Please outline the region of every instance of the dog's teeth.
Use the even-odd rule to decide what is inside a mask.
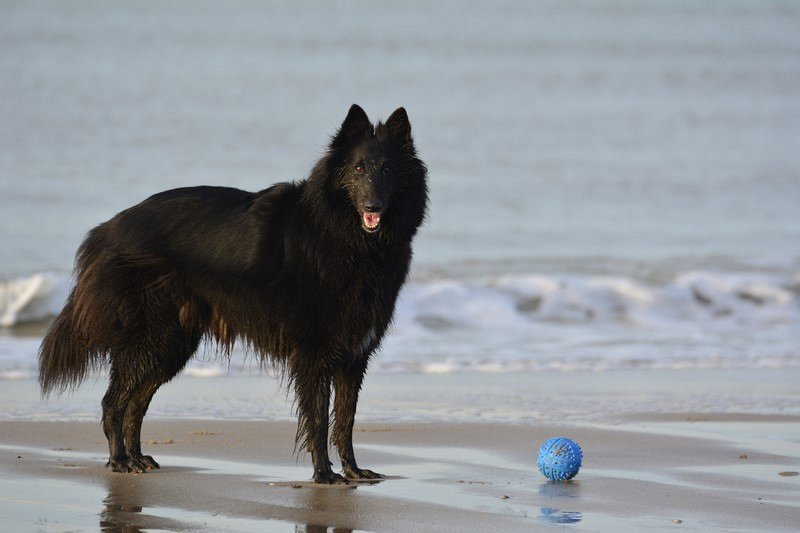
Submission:
[[[380,215],[372,213],[364,212],[362,215],[364,225],[369,229],[377,228],[380,222]]]

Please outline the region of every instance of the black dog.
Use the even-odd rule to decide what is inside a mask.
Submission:
[[[412,255],[411,243],[425,216],[427,201],[427,169],[417,156],[406,111],[400,107],[386,121],[373,127],[363,109],[354,104],[326,152],[305,181],[277,184],[256,194],[222,186],[184,188],[158,193],[90,231],[76,257],[76,285],[40,347],[40,382],[43,393],[76,387],[90,371],[106,363],[110,365],[109,387],[103,399],[103,428],[109,444],[108,467],[117,472],[141,472],[159,465],[140,450],[141,424],[155,391],[181,370],[204,338],[229,352],[236,339],[243,342],[263,361],[282,371],[295,391],[299,421],[296,444],[312,452],[315,482],[338,483],[357,478],[377,478],[381,475],[358,467],[353,453],[352,434],[358,396],[370,356],[375,352],[391,320],[399,290],[406,279]],[[327,452],[331,385],[335,393],[331,442],[337,447],[345,477],[333,472]]]

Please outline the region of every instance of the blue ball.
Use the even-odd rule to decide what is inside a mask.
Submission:
[[[547,440],[543,443],[539,451],[538,456],[537,465],[542,474],[549,479],[555,481],[563,481],[572,479],[578,472],[581,466],[582,458],[582,451],[579,445],[570,439],[565,437],[555,437]]]

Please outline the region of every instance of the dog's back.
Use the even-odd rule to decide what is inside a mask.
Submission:
[[[216,335],[210,330],[211,309],[203,297],[217,291],[235,299],[251,291],[239,290],[250,278],[262,273],[267,263],[258,263],[260,241],[265,245],[275,241],[262,236],[261,227],[267,227],[279,234],[281,226],[280,211],[275,205],[290,203],[294,185],[280,184],[259,194],[223,187],[199,187],[176,189],[157,194],[93,229],[84,241],[77,254],[74,290],[46,336],[40,352],[40,383],[44,393],[76,387],[90,370],[95,369],[135,339],[144,339],[154,330],[162,329],[177,316],[183,331],[193,338],[193,330],[202,330],[228,346],[234,339],[233,333]],[[258,215],[252,211],[258,198],[260,207]]]

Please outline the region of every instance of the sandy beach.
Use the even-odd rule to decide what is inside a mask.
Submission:
[[[106,447],[99,423],[90,421],[0,420],[0,525],[4,531],[68,531],[164,529],[168,530],[277,531],[326,531],[522,531],[537,527],[571,527],[588,531],[660,529],[795,530],[800,512],[800,415],[779,413],[637,412],[634,407],[628,412],[581,421],[515,424],[426,422],[418,423],[391,422],[358,424],[355,439],[359,462],[390,477],[374,485],[355,483],[345,488],[310,484],[310,458],[293,453],[294,424],[289,421],[232,421],[157,417],[144,423],[143,448],[160,462],[163,469],[142,475],[113,474],[105,470]],[[582,444],[585,455],[583,468],[573,483],[548,483],[535,469],[535,451],[543,439],[564,434]],[[597,375],[593,385],[573,394],[604,412],[602,396],[613,396],[620,376]],[[735,388],[749,395],[743,381],[759,382],[758,372],[741,371]],[[553,388],[583,381],[580,376],[549,375]],[[184,379],[181,386],[201,391],[209,381]],[[628,377],[646,388],[647,373]],[[691,387],[682,387],[675,393],[692,395]],[[392,382],[392,376],[380,376],[377,381]],[[376,402],[371,393],[364,405]],[[721,386],[708,380],[711,390]],[[652,382],[662,381],[652,372]]]

